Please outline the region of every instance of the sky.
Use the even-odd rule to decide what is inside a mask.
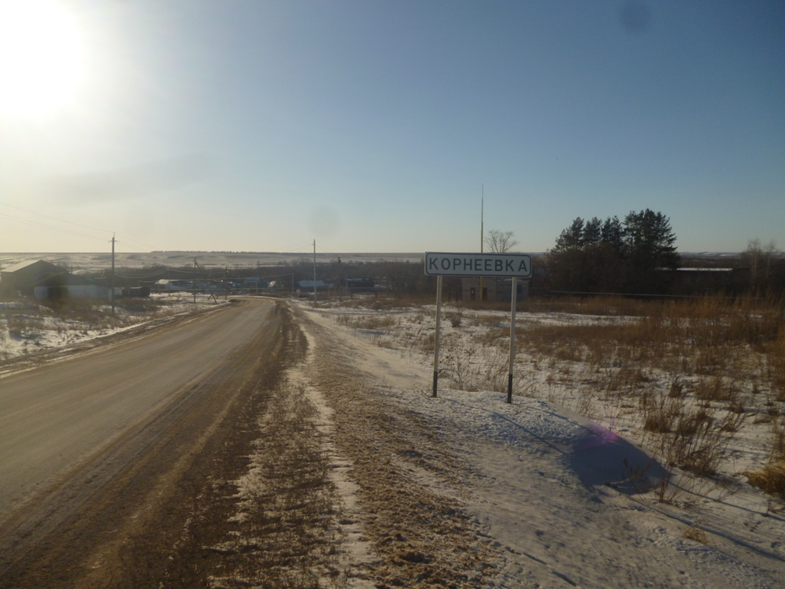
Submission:
[[[669,216],[680,252],[740,252],[755,238],[785,250],[785,1],[663,0],[648,2],[621,0],[420,0],[280,0],[0,0],[0,252],[108,251],[114,233],[119,251],[183,250],[309,252],[359,252],[480,251],[481,230],[513,231],[518,252],[545,252],[574,218],[620,216],[648,208]]]

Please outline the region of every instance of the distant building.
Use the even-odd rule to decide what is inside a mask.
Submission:
[[[67,298],[76,299],[87,299],[111,301],[111,289],[106,286],[99,285],[83,277],[67,273],[62,273],[43,278],[37,282],[33,288],[33,294],[36,300],[54,300]],[[121,296],[122,288],[115,288],[115,296]]]
[[[246,288],[258,289],[263,288],[267,288],[269,285],[268,281],[262,278],[258,277],[247,277],[243,279],[243,287]]]
[[[358,277],[354,278],[345,278],[346,290],[350,292],[374,292],[376,289],[375,279],[366,277]]]
[[[507,278],[499,278],[489,277],[481,279],[478,277],[462,278],[462,301],[511,302],[512,288],[511,279]],[[528,298],[529,292],[529,280],[517,280],[517,292],[516,296],[518,301]]]
[[[164,291],[171,292],[193,290],[193,282],[186,280],[180,280],[160,279],[154,283],[153,288],[156,291]]]
[[[301,280],[297,282],[298,288],[302,291],[314,291],[314,280]],[[315,284],[317,290],[325,290],[331,286],[321,280],[317,280]]]
[[[36,260],[17,264],[4,269],[0,270],[0,293],[7,295],[32,295],[34,286],[42,280],[51,277],[59,275],[68,274],[67,270],[61,267],[44,260]]]

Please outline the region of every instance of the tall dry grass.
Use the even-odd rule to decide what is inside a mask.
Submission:
[[[771,422],[771,447],[767,463],[759,470],[746,472],[745,475],[751,484],[772,495],[777,495],[785,500],[785,422],[781,423],[774,418]]]
[[[781,299],[758,301],[751,299],[730,300],[720,297],[672,302],[635,302],[634,309],[639,314],[611,323],[591,323],[575,325],[541,325],[518,333],[518,345],[527,347],[533,351],[566,360],[591,362],[595,366],[627,367],[632,365],[669,372],[677,376],[734,377],[745,375],[756,381],[766,381],[777,397],[785,396],[785,305]],[[609,315],[598,311],[596,299],[593,308],[597,315]],[[649,312],[643,313],[647,304]]]
[[[785,401],[785,305],[782,299],[728,299],[716,297],[695,300],[635,302],[626,307],[632,314],[612,320],[563,325],[534,325],[518,333],[518,345],[543,361],[565,365],[584,363],[589,369],[599,399],[627,407],[637,405],[647,444],[666,463],[700,475],[715,475],[728,454],[728,447],[750,415],[764,416],[775,423]],[[757,479],[763,489],[777,488],[778,473],[784,473],[783,454],[772,452],[772,459]],[[619,311],[618,302],[594,299],[590,304],[591,314],[606,317]],[[601,306],[612,302],[613,306],[603,310]]]
[[[589,416],[600,409],[605,417],[629,416],[638,420],[643,442],[663,463],[702,476],[717,476],[732,451],[734,440],[744,428],[776,423],[785,412],[785,299],[734,299],[718,297],[670,300],[637,300],[611,297],[586,299],[528,300],[520,304],[516,346],[526,365],[515,370],[517,394],[536,394],[561,403],[558,391],[570,389],[572,408]],[[509,332],[509,317],[494,310],[510,311],[508,305],[498,304],[494,307],[465,305],[445,312],[443,325],[453,328],[443,335],[441,366],[443,376],[450,378],[457,389],[506,391]],[[411,349],[431,354],[434,346],[433,328],[423,329],[423,313],[413,320],[418,329],[407,331]],[[771,451],[772,457],[757,480],[762,488],[777,489],[779,472],[785,474],[783,454]],[[406,331],[404,323],[394,325],[380,318],[378,309],[370,309],[371,317],[344,320],[356,327],[390,332]],[[546,371],[548,376],[536,387],[531,376]],[[460,332],[472,332],[473,342],[462,341]]]

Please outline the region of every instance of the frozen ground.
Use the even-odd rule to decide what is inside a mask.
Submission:
[[[54,350],[66,351],[94,344],[105,338],[131,330],[143,328],[147,325],[158,323],[224,303],[224,299],[199,295],[195,297],[186,293],[153,295],[141,305],[118,299],[115,315],[111,316],[111,308],[109,304],[93,309],[91,304],[60,312],[32,301],[20,302],[0,302],[0,373],[4,363],[22,358],[33,360]]]
[[[698,479],[675,470],[669,480],[646,436],[634,409],[623,410],[601,395],[587,396],[586,389],[592,386],[578,366],[518,356],[513,404],[506,404],[507,357],[502,345],[477,345],[508,328],[507,313],[478,312],[478,321],[467,321],[473,312],[462,311],[463,322],[450,320],[458,310],[445,308],[442,367],[437,399],[431,396],[432,354],[425,349],[434,327],[434,307],[376,311],[338,306],[313,309],[305,302],[295,305],[321,331],[318,339],[305,327],[312,345],[340,346],[346,361],[369,378],[371,394],[426,425],[428,432],[452,450],[461,466],[441,475],[417,466],[420,453],[427,456],[429,438],[413,437],[398,466],[405,471],[404,484],[416,485],[457,502],[481,524],[476,543],[490,546],[498,555],[499,568],[483,587],[604,587],[785,588],[785,521],[782,502],[748,485],[741,473],[764,463],[767,426],[751,427],[735,436],[720,478]],[[5,329],[0,330],[0,350],[9,357],[33,346],[35,350],[68,347],[133,326],[60,325],[60,329],[34,325],[36,336],[22,328],[23,343],[8,330],[7,318],[25,308],[4,308]],[[626,321],[622,318],[595,318],[565,314],[527,314],[519,316],[519,328],[545,323]],[[361,529],[347,529],[344,553],[349,561],[363,562],[374,557]],[[349,483],[350,472],[336,468],[336,484],[348,509],[358,508],[356,485]],[[191,298],[169,301],[168,314],[195,310]],[[326,422],[342,407],[324,408],[329,399],[315,395]],[[367,587],[359,576],[349,586]],[[420,524],[426,534],[429,524]]]
[[[584,397],[576,389],[587,386],[577,375],[571,384],[562,376],[557,393],[544,372],[522,364],[513,404],[506,404],[506,393],[483,388],[478,380],[462,391],[454,385],[458,375],[442,372],[437,399],[431,396],[432,356],[415,345],[433,329],[433,309],[398,309],[381,312],[338,307],[315,310],[301,304],[308,317],[337,336],[352,353],[354,366],[377,380],[375,390],[386,401],[418,415],[442,441],[449,443],[466,466],[463,489],[446,491],[443,481],[411,466],[410,478],[439,492],[459,493],[466,507],[485,525],[485,533],[504,561],[493,587],[785,587],[785,522],[781,503],[747,484],[740,473],[766,453],[755,434],[737,437],[722,475],[713,480],[692,477],[675,469],[667,480],[666,471],[650,454],[633,442],[646,439],[634,415],[621,415],[595,398],[590,405],[592,420],[564,406],[580,406]],[[445,320],[448,354],[471,346],[477,335],[473,328],[453,328]],[[569,316],[521,316],[522,330],[527,321],[592,321]],[[494,354],[474,344],[476,354]],[[461,369],[463,381],[471,377],[469,369]],[[502,325],[505,313],[497,314]]]

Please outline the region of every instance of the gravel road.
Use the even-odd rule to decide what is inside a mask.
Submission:
[[[95,353],[0,381],[1,417],[10,427],[4,438],[1,470],[17,473],[16,482],[4,480],[0,499],[8,508],[0,525],[0,588],[295,588],[488,587],[497,565],[490,539],[462,506],[465,467],[418,416],[378,394],[387,376],[362,349],[286,302],[246,301],[235,308]],[[75,425],[61,414],[69,406],[57,387],[33,393],[24,409],[24,380],[66,369],[96,383],[92,396],[79,397],[85,415],[95,415],[94,427]],[[68,432],[48,435],[47,424],[16,428],[13,415],[45,415]],[[128,378],[136,383],[123,388],[116,408],[99,393]],[[37,443],[44,467],[27,461]],[[69,450],[68,440],[86,438],[87,447]],[[195,373],[177,374],[180,363],[196,366]],[[146,360],[128,360],[146,349],[154,351]],[[168,390],[155,394],[148,390],[160,381]],[[59,462],[58,448],[66,448],[70,455]],[[399,387],[408,378],[389,374]]]

